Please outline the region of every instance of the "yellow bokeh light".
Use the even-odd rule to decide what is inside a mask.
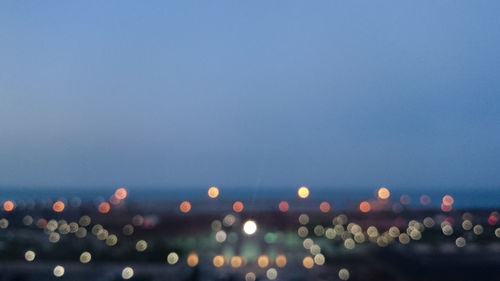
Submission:
[[[299,188],[297,192],[298,196],[303,199],[307,198],[309,196],[310,192],[308,188],[304,186],[303,186]]]
[[[377,194],[379,198],[384,200],[389,198],[390,197],[390,193],[389,189],[388,189],[385,187],[381,187],[380,189],[379,187]]]
[[[219,189],[215,186],[213,186],[208,189],[208,196],[213,199],[218,197],[219,195]]]

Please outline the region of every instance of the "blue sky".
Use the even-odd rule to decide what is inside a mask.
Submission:
[[[471,187],[500,186],[500,176],[500,2],[496,1],[179,1],[172,3],[161,1],[82,1],[78,3],[65,1],[1,1],[0,6],[0,186],[88,186],[115,185],[206,186],[210,184],[225,186],[370,186],[411,187],[428,186]]]

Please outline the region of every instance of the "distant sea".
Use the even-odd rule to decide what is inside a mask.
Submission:
[[[392,201],[399,201],[402,195],[408,195],[410,199],[410,206],[417,208],[422,207],[419,201],[421,196],[425,194],[431,198],[431,202],[428,206],[439,207],[443,196],[447,194],[452,195],[455,201],[454,208],[500,208],[500,187],[478,188],[425,188],[409,188],[401,189],[389,187]],[[82,200],[108,199],[117,187],[77,187],[43,187],[12,187],[0,186],[0,201],[7,200],[42,200],[71,199],[76,197]],[[149,201],[164,200],[200,200],[206,198],[208,186],[203,188],[181,187],[154,187],[126,186],[129,193],[127,200],[145,200]],[[221,187],[220,199],[249,201],[256,202],[260,201],[297,200],[297,187]],[[339,208],[354,204],[362,200],[374,199],[377,188],[358,187],[354,188],[336,187],[310,187],[310,197],[305,200],[318,201],[327,201]]]

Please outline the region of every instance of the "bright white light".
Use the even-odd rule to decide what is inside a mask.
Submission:
[[[255,222],[251,220],[245,222],[243,226],[243,231],[248,235],[253,235],[257,230],[257,226]]]

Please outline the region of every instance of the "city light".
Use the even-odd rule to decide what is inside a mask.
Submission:
[[[304,199],[308,197],[309,197],[310,192],[308,188],[305,186],[303,186],[298,189],[297,193],[300,198]]]
[[[243,226],[243,231],[248,235],[253,235],[257,230],[257,224],[252,220],[248,220],[250,221],[246,221]]]
[[[219,191],[218,187],[214,186],[213,186],[208,189],[208,196],[213,199],[217,198],[219,195]]]
[[[379,188],[377,193],[378,197],[379,198],[384,200],[389,198],[390,196],[390,192],[386,187],[383,187]]]

